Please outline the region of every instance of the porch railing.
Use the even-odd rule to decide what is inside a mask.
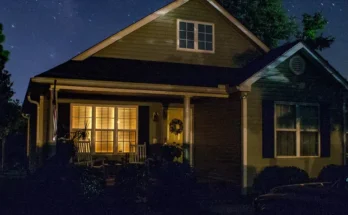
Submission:
[[[144,145],[130,145],[130,151],[134,153],[130,153],[129,158],[129,163],[144,163],[146,159],[146,143],[142,144]]]

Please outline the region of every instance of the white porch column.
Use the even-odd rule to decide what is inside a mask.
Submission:
[[[49,126],[48,143],[53,145],[57,143],[54,141],[53,140],[53,134],[54,130],[53,121],[53,105],[54,91],[52,87],[51,86],[50,93],[49,110]],[[57,116],[58,118],[58,89],[56,89],[55,94],[56,102]]]
[[[242,195],[246,195],[247,194],[248,182],[248,176],[247,156],[247,128],[248,130],[247,121],[247,93],[245,92],[241,92],[241,130],[242,150]]]
[[[189,154],[186,154],[184,150],[184,158],[186,159],[189,157],[190,164],[192,167],[193,163],[193,146],[191,142],[191,108],[190,101],[191,97],[189,96],[184,96],[184,139],[183,143],[189,145]]]

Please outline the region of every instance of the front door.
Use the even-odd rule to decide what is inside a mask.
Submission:
[[[167,133],[167,143],[172,144],[177,144],[181,147],[183,148],[184,130],[183,126],[184,124],[184,112],[183,108],[176,108],[172,107],[174,108],[168,108],[167,121],[166,125]],[[193,132],[192,125],[192,117],[191,118],[190,126],[191,125],[190,143],[192,143]],[[177,159],[178,162],[183,162],[183,153],[180,158]],[[192,115],[192,107],[191,109],[191,117]],[[175,129],[173,129],[173,128],[175,124]],[[189,155],[185,156],[186,157]]]

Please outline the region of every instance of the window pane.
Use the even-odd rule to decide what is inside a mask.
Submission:
[[[112,153],[113,151],[114,132],[115,131],[96,131],[95,140],[96,138],[95,147],[95,152],[98,153]]]
[[[180,40],[179,45],[180,48],[186,48],[186,40]]]
[[[180,30],[186,31],[186,23],[184,22],[180,22],[179,26],[180,24]]]
[[[301,132],[301,152],[301,156],[318,156],[318,132]]]
[[[198,42],[198,49],[203,50],[205,50],[205,42]]]
[[[205,28],[206,31],[204,32],[212,34],[212,25],[206,25],[206,30]]]
[[[92,125],[91,126],[92,118],[92,107],[90,106],[73,106],[72,109],[72,128],[75,129],[85,129],[83,128],[91,129]]]
[[[189,40],[187,43],[187,48],[194,49],[194,41],[193,40]]]
[[[187,32],[187,39],[190,40],[194,40],[194,32]]]
[[[187,31],[192,31],[193,33],[194,29],[194,24],[192,23],[187,23]]]
[[[212,42],[212,34],[206,34],[206,38],[205,38],[207,42]]]
[[[180,31],[179,35],[180,33],[180,39],[186,39],[186,31]]]
[[[212,51],[213,49],[212,43],[208,42],[206,44],[206,50],[208,50]]]
[[[318,129],[319,123],[318,111],[318,107],[316,106],[300,106],[300,120],[301,118],[300,125],[301,129]]]
[[[96,107],[96,129],[114,129],[114,108],[112,107]]]
[[[201,41],[205,41],[205,34],[203,33],[199,33],[198,36],[198,40]]]
[[[137,125],[137,121],[136,114],[137,109],[135,108],[118,108],[118,128],[121,129],[136,129]]]
[[[118,134],[118,152],[130,152],[130,145],[135,145],[136,143],[136,132],[134,131],[119,131]]]
[[[277,156],[296,156],[296,132],[290,132],[278,131],[276,140],[277,142],[276,149],[277,147]]]
[[[198,32],[201,32],[205,33],[205,25],[201,24],[199,24],[198,27]]]
[[[276,105],[276,112],[277,128],[281,128],[292,129],[296,128],[296,106],[294,105]]]
[[[113,141],[114,137],[114,131],[96,131],[96,138],[95,136],[96,141],[101,141],[105,142],[109,141]]]

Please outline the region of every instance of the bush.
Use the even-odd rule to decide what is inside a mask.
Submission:
[[[259,174],[258,174],[254,180],[253,187],[252,189],[255,194],[260,195],[258,194],[263,194],[268,192],[273,188],[278,186],[294,184],[300,183],[304,183],[309,181],[309,177],[307,173],[303,170],[299,168],[295,167],[287,167],[272,166],[264,168]]]
[[[129,164],[124,166],[119,173],[119,185],[116,194],[122,196],[122,200],[129,205],[131,203],[145,203],[149,206],[151,210],[158,210],[162,211],[166,209],[183,211],[187,207],[192,207],[194,205],[192,193],[192,189],[196,181],[193,169],[187,164],[183,164],[175,162],[158,162],[158,160],[153,160],[153,162],[146,161],[147,166],[141,165]]]
[[[68,201],[68,199],[72,199],[73,201],[86,200],[99,196],[103,192],[104,188],[104,183],[103,173],[96,169],[88,167],[83,167],[71,165],[67,166],[63,166],[51,164],[44,167],[40,169],[30,178],[32,183],[33,189],[37,190],[39,195],[47,196],[51,196],[60,201]]]
[[[80,189],[83,195],[86,199],[93,199],[99,196],[103,193],[105,186],[104,174],[100,171],[97,169],[85,167],[75,167],[79,172]]]
[[[163,144],[157,143],[159,144],[151,144],[150,147],[150,157],[154,158],[156,160],[164,160],[168,162],[173,162],[175,158],[179,158],[182,154],[183,151],[179,144]]]
[[[317,179],[318,181],[323,182],[334,182],[341,178],[347,171],[347,170],[348,169],[343,166],[339,165],[335,165],[331,164],[332,165],[328,165],[322,168]]]

